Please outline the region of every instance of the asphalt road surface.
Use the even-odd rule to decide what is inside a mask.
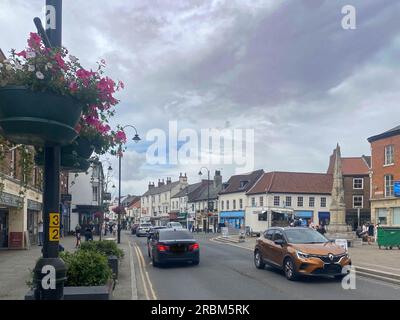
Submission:
[[[214,242],[204,235],[199,235],[198,239],[200,246],[200,262],[199,266],[185,265],[176,265],[159,268],[153,267],[147,253],[146,238],[130,237],[137,283],[138,299],[183,300],[210,300],[221,299],[228,300],[232,299],[243,300],[304,299],[323,300],[338,299],[343,300],[362,299],[400,299],[400,287],[395,285],[361,277],[356,277],[356,289],[346,290],[342,288],[341,281],[329,278],[306,277],[294,282],[286,280],[282,272],[268,267],[263,270],[255,269],[252,251],[231,245]]]

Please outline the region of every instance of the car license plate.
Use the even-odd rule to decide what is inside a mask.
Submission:
[[[185,252],[185,246],[183,245],[174,245],[176,246],[172,246],[171,251],[173,252],[180,253]]]

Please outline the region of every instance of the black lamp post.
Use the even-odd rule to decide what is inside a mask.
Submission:
[[[210,196],[209,192],[210,178],[210,172],[208,168],[204,167],[202,167],[199,172],[199,176],[202,176],[202,171],[203,169],[207,170],[208,177],[207,182],[207,230],[205,232],[209,233],[209,222],[210,224],[209,215],[209,210]]]
[[[121,204],[121,168],[122,148],[122,144],[120,144],[119,147],[118,155],[119,159],[119,177],[118,181],[119,185],[118,207],[119,211],[120,210]],[[134,129],[135,131],[135,135],[133,139],[132,140],[136,143],[138,143],[141,139],[138,134],[137,130],[134,126],[130,125],[127,125],[122,128],[122,130],[129,127]],[[118,233],[117,240],[118,244],[120,244],[121,232],[121,227],[120,223],[121,217],[121,212],[118,212]]]
[[[60,151],[61,147],[58,145],[53,145],[44,147],[45,158],[44,167],[44,182],[43,203],[44,239],[42,252],[43,256],[38,261],[34,269],[35,285],[34,295],[36,300],[58,300],[63,299],[63,290],[66,273],[66,267],[62,259],[59,258],[60,219]],[[46,20],[46,30],[45,32],[38,17],[33,20],[47,47],[61,47],[62,43],[62,0],[46,0],[46,7],[54,9],[55,15],[50,18],[52,23],[48,24]]]

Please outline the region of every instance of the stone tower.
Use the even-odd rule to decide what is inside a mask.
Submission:
[[[326,236],[330,239],[347,239],[351,246],[356,238],[355,234],[352,230],[351,226],[346,224],[346,209],[344,195],[344,187],[342,169],[341,153],[339,143],[334,151],[334,160],[333,181],[331,197],[330,214],[330,223],[327,227],[327,232]]]

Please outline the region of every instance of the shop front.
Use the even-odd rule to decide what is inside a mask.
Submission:
[[[171,212],[169,213],[170,217],[170,221],[173,222],[177,222],[181,223],[181,224],[184,228],[188,228],[187,213],[175,212]]]
[[[31,244],[38,244],[39,237],[38,230],[39,222],[42,221],[42,204],[38,202],[28,199],[27,202],[27,227],[29,238],[30,245]]]
[[[330,221],[330,212],[318,212],[319,225],[329,225]]]
[[[236,229],[240,229],[244,227],[245,219],[245,212],[243,211],[222,211],[219,216],[221,224],[225,224],[228,228],[229,227]]]
[[[310,225],[311,222],[313,222],[313,211],[294,211],[294,215],[296,219],[301,219],[302,221],[302,226],[306,226]]]
[[[1,208],[0,211],[0,249],[8,249],[8,241],[9,223],[9,213],[7,209]]]

